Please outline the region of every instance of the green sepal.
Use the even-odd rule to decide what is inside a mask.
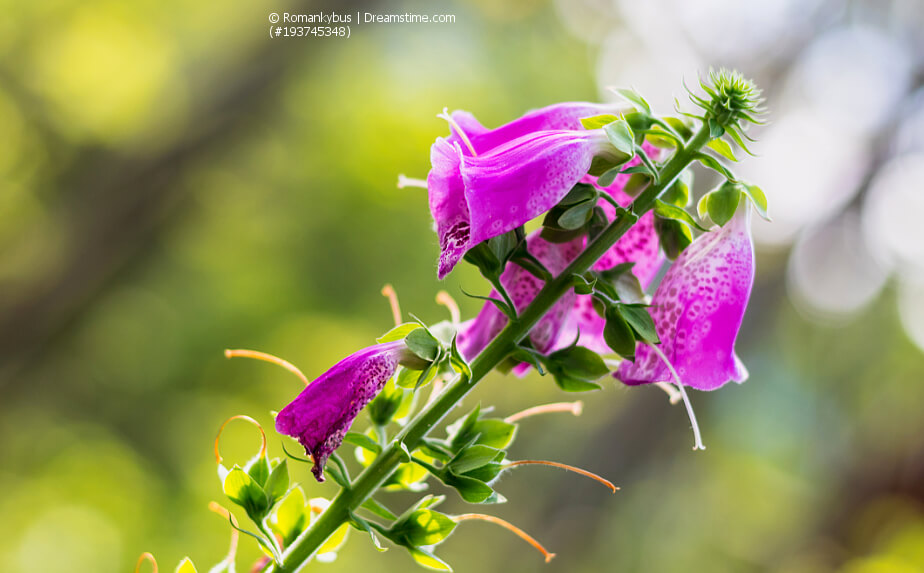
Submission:
[[[248,515],[258,521],[262,518],[268,508],[267,497],[262,487],[246,472],[240,466],[234,465],[223,481],[223,491],[229,500],[245,509]]]
[[[254,480],[260,487],[263,487],[270,473],[270,463],[267,456],[259,454],[246,463],[243,468]]]
[[[767,198],[762,189],[756,185],[746,183],[741,184],[741,191],[746,195],[761,217],[765,220],[769,222],[771,219],[768,214]]]
[[[438,358],[440,351],[440,342],[425,328],[421,327],[411,331],[404,339],[406,346],[415,354],[423,360],[431,363]]]
[[[382,544],[378,537],[378,535],[369,522],[360,517],[353,512],[350,512],[350,524],[358,530],[368,533],[377,551],[382,552],[387,551],[388,548]]]
[[[413,331],[421,327],[417,322],[407,322],[394,327],[380,337],[376,339],[376,343],[383,343],[395,341],[403,339]]]
[[[675,260],[683,250],[689,246],[692,242],[693,238],[691,229],[686,225],[676,220],[670,219],[655,218],[655,229],[658,236],[661,247],[668,259]]]
[[[635,335],[631,327],[627,321],[619,311],[618,307],[614,306],[607,306],[605,313],[605,326],[603,332],[604,339],[609,348],[624,358],[631,361],[634,360],[636,341]]]
[[[714,139],[707,143],[707,147],[724,157],[734,162],[739,161],[730,145],[723,139]]]
[[[282,546],[288,546],[308,525],[310,521],[309,509],[303,490],[299,487],[295,487],[282,499],[268,519],[269,527],[282,538]]]
[[[650,314],[646,305],[638,304],[620,304],[619,311],[622,316],[633,330],[637,339],[642,340],[650,344],[656,344],[660,343],[655,324]]]
[[[289,484],[289,476],[286,458],[282,459],[272,470],[263,488],[267,499],[268,506],[271,507],[288,492]]]
[[[602,114],[585,118],[581,118],[580,121],[583,127],[588,130],[599,129],[619,119],[618,116],[611,114]]]
[[[595,276],[588,280],[585,276],[578,274],[571,274],[571,285],[573,286],[575,293],[582,295],[592,294],[596,280]]]
[[[635,135],[632,129],[624,119],[619,119],[604,126],[603,130],[609,141],[616,150],[631,157],[635,155],[636,150]]]
[[[444,514],[429,508],[421,508],[411,512],[394,523],[388,532],[388,537],[396,543],[409,547],[429,546],[438,544],[451,534],[456,526],[456,522]]]
[[[398,518],[394,513],[375,499],[370,497],[362,503],[360,507],[381,518],[391,521],[397,520]]]
[[[701,203],[705,200],[705,210],[708,214],[711,220],[720,226],[724,226],[734,215],[737,210],[742,195],[741,186],[739,184],[727,181],[714,190],[708,193],[701,199]],[[703,210],[703,208],[698,206],[698,210]]]
[[[417,564],[422,566],[422,567],[434,570],[452,572],[452,568],[444,561],[429,551],[427,551],[418,547],[409,547],[407,549],[411,556]]]
[[[571,231],[579,229],[589,222],[592,215],[592,211],[595,206],[594,201],[586,201],[577,204],[569,208],[557,218],[557,223],[560,228],[567,231]]]
[[[495,492],[490,486],[483,482],[474,478],[463,476],[453,474],[449,472],[445,472],[440,478],[444,484],[457,490],[464,501],[475,504],[483,503],[491,497]]]
[[[458,475],[464,474],[492,462],[498,462],[504,459],[505,455],[504,451],[496,448],[476,443],[460,451],[446,466],[449,471]]]
[[[612,91],[633,105],[638,109],[646,114],[651,114],[651,108],[647,101],[635,90],[628,88],[613,88]]]
[[[687,207],[690,203],[691,190],[693,185],[693,172],[689,169],[685,169],[675,180],[668,189],[663,192],[659,198],[663,201],[681,208]]]
[[[720,173],[722,175],[728,180],[733,182],[737,180],[735,175],[724,165],[716,158],[706,153],[698,152],[695,157],[698,161],[705,166]]]
[[[593,382],[609,372],[604,361],[598,354],[587,348],[576,345],[572,345],[549,354],[543,360],[546,368],[553,376],[557,384],[562,390],[570,392],[579,392],[600,389],[599,385]]]
[[[596,188],[592,185],[584,183],[576,183],[566,196],[560,200],[558,204],[562,206],[568,206],[596,199],[599,193]]]
[[[707,231],[707,229],[698,224],[690,214],[684,209],[675,205],[656,199],[654,210],[656,215],[662,218],[671,219],[681,222],[691,227],[701,231]]]

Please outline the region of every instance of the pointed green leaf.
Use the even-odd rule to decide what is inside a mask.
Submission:
[[[631,157],[635,155],[636,148],[634,140],[635,136],[630,126],[625,120],[619,119],[603,127],[604,132],[610,142],[618,151]]]
[[[403,339],[404,338],[413,331],[422,327],[418,323],[408,322],[399,325],[391,329],[380,337],[376,339],[376,343],[385,343]]]
[[[610,114],[603,114],[586,118],[581,118],[580,121],[584,128],[588,130],[598,129],[619,119],[617,116]]]
[[[605,315],[606,320],[603,333],[605,342],[615,352],[624,358],[634,360],[636,341],[634,333],[626,320],[620,313],[616,307],[607,307]]]
[[[658,344],[660,340],[656,331],[655,325],[646,306],[642,305],[620,305],[620,313],[626,321],[632,328],[640,339],[651,344]]]
[[[701,231],[706,231],[708,230],[698,224],[686,210],[658,199],[655,204],[655,214],[663,218],[673,219],[681,222],[689,226],[697,229]]]
[[[432,570],[453,572],[452,568],[445,562],[432,553],[419,548],[408,548],[408,550],[415,562],[424,567]]]
[[[730,145],[723,139],[712,139],[706,146],[724,157],[734,162],[738,162],[738,158],[735,155]]]
[[[761,217],[767,221],[772,221],[768,214],[767,205],[767,198],[761,188],[756,185],[750,184],[742,184],[742,191],[747,196],[758,212]]]

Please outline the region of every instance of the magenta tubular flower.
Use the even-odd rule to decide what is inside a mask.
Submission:
[[[482,241],[513,229],[553,207],[587,171],[594,154],[607,152],[610,148],[605,136],[600,130],[584,131],[578,119],[614,110],[614,106],[579,103],[565,103],[533,111],[515,121],[493,130],[485,129],[470,113],[455,111],[450,118],[451,132],[449,138],[438,138],[431,149],[431,169],[427,179],[430,209],[435,222],[441,250],[437,277],[444,278],[468,249]]]
[[[463,324],[457,338],[458,349],[467,360],[471,360],[492,341],[507,323],[507,317],[492,303],[487,301],[476,318]],[[555,303],[548,313],[540,319],[530,332],[530,339],[535,349],[542,353],[548,352],[558,338],[559,332],[574,302],[574,292],[569,292]],[[544,285],[543,281],[519,266],[511,263],[501,275],[500,281],[510,296],[518,313],[522,312],[532,301]],[[550,243],[542,239],[537,230],[527,238],[527,250],[540,261],[551,273],[560,273],[576,254],[579,246],[576,242],[561,244]],[[497,291],[492,291],[491,298],[499,298]]]
[[[327,459],[340,445],[351,424],[362,408],[376,396],[394,373],[400,361],[407,357],[410,352],[402,340],[367,347],[345,358],[310,384],[289,404],[278,413],[275,424],[277,432],[296,438],[314,461],[313,473],[318,481],[324,481],[323,472]]]
[[[676,370],[682,384],[702,390],[712,390],[720,387],[730,380],[741,383],[747,378],[747,371],[734,352],[734,347],[752,287],[755,271],[753,243],[750,234],[749,206],[745,206],[722,228],[716,228],[702,235],[678,257],[655,292],[650,311],[661,341],[660,349]],[[668,367],[649,346],[638,344],[635,362],[623,361],[615,375],[618,379],[629,385],[673,381]]]

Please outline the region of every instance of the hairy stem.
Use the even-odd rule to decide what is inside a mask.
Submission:
[[[459,379],[446,387],[440,395],[420,412],[415,417],[356,479],[351,488],[341,490],[320,517],[287,548],[282,557],[282,563],[267,570],[274,573],[293,573],[301,568],[330,535],[349,519],[350,515],[383,484],[405,458],[401,443],[410,451],[494,368],[509,356],[534,326],[571,287],[571,275],[583,274],[622,237],[637,219],[633,217],[622,216],[617,218],[597,236],[575,260],[559,275],[547,282],[532,302],[515,320],[511,320],[501,332],[471,363],[472,375],[469,380]],[[710,139],[706,123],[671,159],[660,172],[658,183],[649,185],[631,205],[631,212],[640,217],[652,208],[657,197],[673,183],[684,169],[694,160],[697,153]]]

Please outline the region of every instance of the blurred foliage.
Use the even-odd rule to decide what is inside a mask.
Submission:
[[[394,188],[398,172],[421,178],[428,170],[429,143],[447,129],[435,116],[445,106],[470,109],[489,127],[551,101],[596,99],[593,57],[586,45],[566,32],[552,6],[540,1],[445,3],[456,25],[355,27],[351,39],[270,40],[264,35],[269,11],[312,11],[336,5],[45,0],[37,3],[5,1],[0,33],[0,294],[0,572],[128,571],[141,551],[153,551],[166,571],[188,553],[197,563],[217,562],[227,550],[228,526],[206,509],[221,494],[210,446],[223,419],[246,412],[271,429],[272,417],[299,389],[293,377],[262,364],[224,360],[223,347],[257,348],[287,358],[312,376],[389,328],[390,313],[378,290],[386,281],[396,285],[403,308],[433,322],[445,316],[432,297],[446,287],[471,317],[479,307],[459,290],[486,291],[473,269],[460,269],[442,286],[435,279],[436,246],[423,190]],[[684,415],[653,388],[610,387],[586,398],[585,414],[524,422],[516,455],[574,463],[605,475],[623,488],[615,497],[548,469],[522,469],[499,484],[512,501],[498,510],[559,554],[544,570],[894,572],[924,570],[924,392],[922,355],[901,334],[894,306],[882,300],[851,324],[835,328],[808,323],[783,296],[781,259],[765,254],[739,352],[752,370],[748,384],[694,397],[709,450],[692,455]],[[460,571],[535,571],[540,559],[487,525],[466,524],[442,553]],[[504,414],[563,397],[549,379],[494,376],[467,403],[488,397]],[[402,552],[380,553],[354,535],[336,562],[317,569],[404,571],[410,564]],[[251,427],[228,427],[222,452],[233,464],[249,457],[254,439]],[[291,468],[311,496],[330,495],[332,488],[311,483],[307,468]],[[240,570],[259,554],[243,541]],[[400,12],[434,4],[382,4]],[[450,497],[445,510],[463,512],[465,504]],[[271,434],[270,451],[280,456],[279,439]]]

